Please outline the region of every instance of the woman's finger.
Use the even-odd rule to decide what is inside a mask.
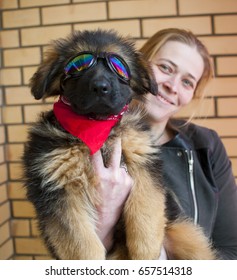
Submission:
[[[92,162],[93,165],[96,171],[100,174],[104,171],[105,168],[101,152],[100,150],[98,151],[94,154],[91,156]]]
[[[121,138],[117,138],[115,141],[112,154],[110,161],[110,167],[114,168],[112,169],[116,169],[120,168],[121,156],[122,151]]]

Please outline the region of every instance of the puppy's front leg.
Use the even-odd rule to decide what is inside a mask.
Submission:
[[[95,183],[94,174],[88,158],[83,151],[83,147],[74,146],[66,149],[60,148],[54,150],[43,157],[41,166],[43,175],[42,184],[43,190],[46,192],[43,200],[45,213],[49,212],[48,209],[51,208],[50,217],[40,221],[43,234],[47,245],[54,250],[56,256],[61,259],[105,259],[105,248],[97,236],[95,231],[96,225],[96,215],[93,207],[97,199],[96,191],[94,187]],[[51,201],[48,197],[52,197]]]
[[[96,234],[95,229],[95,224],[92,218],[88,212],[87,206],[81,201],[76,198],[71,198],[67,197],[66,211],[60,214],[62,215],[56,219],[53,219],[47,224],[44,235],[51,248],[52,247],[55,252],[55,254],[59,259],[72,260],[82,260],[105,259],[105,248]]]
[[[165,225],[166,222],[164,214],[164,203],[165,203],[163,191],[155,186],[146,171],[141,169],[136,171],[137,176],[134,187],[126,204],[124,214],[126,229],[126,240],[129,253],[131,259],[158,259],[163,241]]]

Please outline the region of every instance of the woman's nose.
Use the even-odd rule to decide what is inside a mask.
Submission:
[[[165,81],[164,85],[169,92],[170,93],[172,93],[177,94],[178,92],[178,77],[176,76],[172,76],[171,78],[171,75],[167,81]]]

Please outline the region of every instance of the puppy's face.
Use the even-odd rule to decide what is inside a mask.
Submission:
[[[73,32],[68,38],[55,41],[46,55],[42,63],[32,78],[30,84],[32,92],[36,99],[50,96],[61,95],[70,103],[73,110],[78,114],[104,116],[119,113],[125,105],[129,103],[132,98],[141,98],[148,92],[156,95],[157,87],[152,71],[147,62],[143,60],[141,54],[136,51],[131,40],[118,36],[114,31],[106,31],[98,30],[96,31]]]
[[[62,77],[62,84],[63,94],[70,103],[74,111],[80,114],[111,115],[119,113],[126,103],[127,104],[130,100],[133,93],[130,86],[130,71],[128,66],[125,61],[116,54],[106,53],[99,54],[95,53],[79,53],[76,57],[69,61],[65,68],[69,71],[66,73],[65,77]]]

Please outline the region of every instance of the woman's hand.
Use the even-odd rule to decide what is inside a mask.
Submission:
[[[121,155],[122,150],[121,145],[121,139],[118,139],[114,145],[114,149],[109,166],[108,168],[104,166],[103,160],[100,150],[92,156],[92,161],[95,171],[97,175],[100,179],[100,183],[97,188],[101,199],[101,203],[97,206],[98,216],[98,220],[97,233],[101,240],[107,250],[111,249],[113,242],[114,228],[120,217],[125,203],[133,185],[133,181],[125,169],[120,167]]]

